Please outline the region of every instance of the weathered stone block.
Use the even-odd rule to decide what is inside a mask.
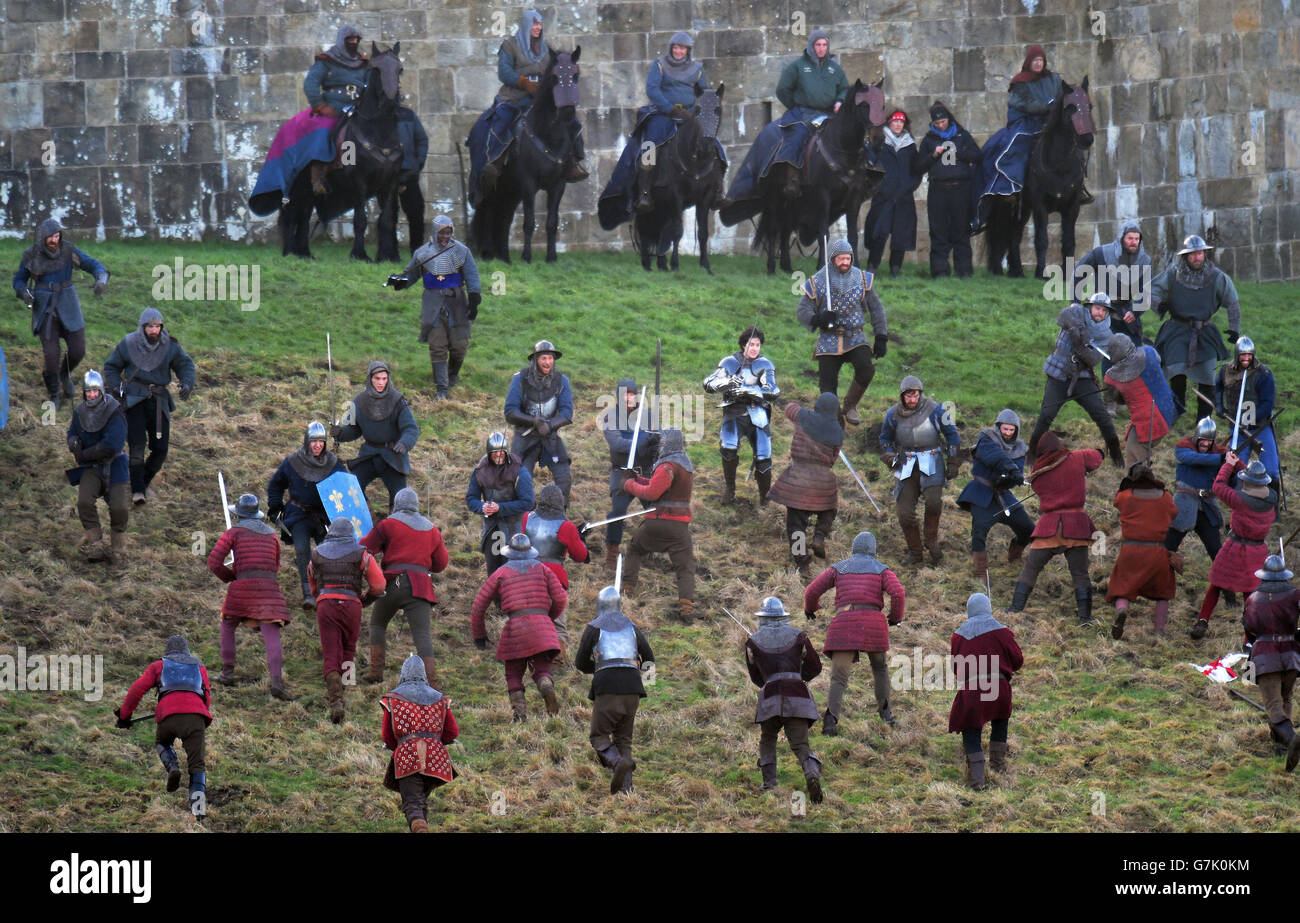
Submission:
[[[0,171],[8,171],[13,169],[13,149],[12,145],[11,132],[5,131],[0,131]]]
[[[884,74],[884,64],[879,53],[873,52],[854,52],[843,54],[840,58],[840,62],[846,75],[851,83],[859,78],[868,83],[873,83],[881,78]]]
[[[198,165],[156,165],[150,168],[150,199],[157,231],[161,236],[175,236],[185,233],[186,229],[197,225],[201,218],[198,206],[199,170]]]
[[[268,21],[265,16],[229,17],[216,21],[215,37],[217,46],[226,45],[240,47],[258,47],[268,44]]]
[[[190,77],[185,80],[185,103],[187,120],[209,120],[214,118],[215,87],[207,77]]]
[[[1016,42],[1015,29],[1015,20],[1011,18],[989,19],[967,19],[963,24],[963,46],[970,48],[983,48],[987,46],[1006,45]],[[1019,70],[1020,61],[1017,56],[1015,70]],[[1023,54],[1022,48],[1018,54]]]
[[[763,34],[760,30],[752,29],[734,29],[715,35],[715,46],[719,56],[731,55],[736,56],[760,54],[763,49]]]
[[[120,52],[76,52],[74,56],[74,73],[78,80],[83,80],[124,77],[125,73],[124,55]]]
[[[981,48],[974,49],[954,49],[952,66],[953,72],[953,87],[956,92],[984,92],[986,79],[984,53]]]
[[[71,52],[60,52],[48,54],[35,53],[29,56],[25,56],[27,69],[22,74],[23,79],[47,81],[52,80],[63,80],[73,73],[73,56]]]
[[[184,163],[207,163],[222,160],[220,139],[212,122],[194,122],[181,125],[180,140],[180,161]]]
[[[221,72],[235,75],[258,74],[265,72],[261,62],[261,48],[228,48],[223,51],[221,68]]]
[[[139,158],[142,163],[176,163],[180,158],[180,147],[181,127],[180,123],[156,125],[148,124],[139,126]]]
[[[651,12],[652,3],[641,0],[626,0],[628,2],[602,3],[597,6],[597,32],[651,32],[653,18]]]
[[[106,129],[106,144],[108,155],[108,164],[130,164],[139,162],[138,151],[138,128],[133,125],[108,125]]]
[[[102,165],[108,162],[106,143],[106,131],[104,127],[93,126],[91,127],[69,127],[52,129],[54,164],[58,169],[67,166]]]
[[[224,50],[216,47],[178,49],[171,52],[172,73],[179,75],[198,75],[223,73]]]
[[[1040,44],[1062,42],[1072,38],[1072,23],[1065,15],[1035,15],[1033,16],[1019,16],[1015,18],[1016,40],[1021,43],[1036,43]]]
[[[424,38],[428,33],[426,13],[419,9],[400,11],[386,11],[381,16],[381,32],[385,44],[397,41],[405,42]]]
[[[1205,180],[1201,184],[1201,196],[1204,207],[1218,209],[1235,207],[1255,202],[1255,180],[1249,177],[1234,178]]]
[[[660,0],[652,5],[652,25],[655,30],[672,32],[677,30],[692,31],[692,3],[688,0]]]
[[[29,175],[31,214],[43,216],[59,210],[63,224],[70,228],[93,227],[99,223],[100,214],[99,197],[96,193],[99,167],[70,167],[51,171],[43,170],[31,170]]]
[[[7,22],[14,23],[56,22],[65,18],[65,0],[7,0],[6,11]]]
[[[1237,4],[1220,2],[1220,0],[1199,0],[1197,7],[1197,15],[1195,23],[1184,23],[1189,27],[1195,26],[1201,32],[1206,34],[1228,32],[1233,28],[1233,7]]]
[[[33,229],[37,222],[30,207],[30,181],[27,172],[16,170],[0,170],[0,224],[11,229]]]
[[[1144,82],[1113,86],[1110,93],[1111,105],[1109,116],[1113,123],[1121,125],[1139,125],[1145,123],[1150,111],[1150,97],[1152,84]]]
[[[897,94],[949,94],[953,91],[951,60],[945,55],[917,56],[914,52],[886,48],[883,53],[885,70],[887,76],[887,94],[891,97]]]
[[[85,108],[85,84],[80,81],[52,81],[42,85],[44,120],[46,126],[65,126],[84,125],[86,121]]]
[[[17,168],[37,170],[47,168],[42,161],[43,157],[49,149],[49,144],[52,140],[52,129],[42,128],[18,129],[11,133],[11,139],[13,162]]]
[[[612,36],[613,61],[645,61],[649,55],[647,36],[643,33],[619,33]],[[697,61],[700,56],[696,55]]]
[[[136,78],[166,76],[170,74],[171,60],[171,52],[163,50],[128,51],[125,56],[126,62],[126,76]]]

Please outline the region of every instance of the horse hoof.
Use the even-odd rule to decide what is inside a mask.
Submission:
[[[546,257],[545,262],[548,263],[554,263],[558,261],[558,256],[551,254]]]
[[[374,262],[367,255],[363,253],[359,255],[354,253],[349,256],[351,260],[363,262],[368,264]]]
[[[1035,269],[1034,277],[1039,280],[1045,280],[1048,278],[1048,274],[1041,268]]]
[[[1009,269],[1006,274],[1008,278],[1024,278],[1025,275],[1022,269]]]

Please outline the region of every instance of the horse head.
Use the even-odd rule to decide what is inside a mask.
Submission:
[[[577,107],[580,101],[579,87],[580,69],[577,65],[582,47],[576,46],[573,52],[558,52],[552,49],[550,53],[550,64],[544,77],[539,96],[544,93],[549,95],[551,101],[557,111],[571,110]],[[562,114],[565,120],[572,118],[572,111]]]
[[[864,127],[868,130],[881,127],[885,124],[886,115],[885,110],[885,98],[882,87],[884,78],[871,85],[864,84],[859,78],[850,92],[850,96],[855,111],[863,121]]]
[[[372,52],[369,67],[371,76],[367,86],[376,88],[381,91],[386,100],[396,103],[400,96],[399,83],[403,68],[399,58],[400,50],[400,41],[394,44],[391,48],[381,51],[372,40]],[[379,80],[373,79],[377,73]]]
[[[1095,128],[1092,116],[1092,106],[1088,92],[1089,77],[1085,76],[1081,84],[1074,88],[1062,81],[1062,95],[1059,104],[1060,118],[1064,121],[1068,120],[1073,129],[1079,147],[1088,147],[1093,143]]]
[[[696,111],[695,120],[702,136],[708,138],[716,138],[720,128],[722,107],[721,102],[725,88],[725,84],[719,84],[716,90],[710,89],[701,90],[697,85],[695,89],[696,101]]]

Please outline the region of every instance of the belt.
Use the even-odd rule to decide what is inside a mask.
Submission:
[[[1212,490],[1208,489],[1200,489],[1180,486],[1176,488],[1175,492],[1194,495],[1200,498],[1209,498],[1213,496]]]
[[[357,599],[361,598],[359,592],[349,585],[324,585],[322,588],[322,593],[326,592],[343,594]]]
[[[779,680],[790,680],[803,681],[801,673],[789,672],[779,672],[767,676],[764,684]]]
[[[1163,541],[1146,541],[1125,539],[1122,544],[1126,546],[1158,546],[1163,547]]]
[[[1227,539],[1246,546],[1265,546],[1266,543],[1264,539],[1253,540],[1242,537],[1238,535],[1230,529],[1227,532]]]
[[[545,615],[549,616],[549,610],[544,608],[534,607],[512,611],[507,614],[507,618],[512,619],[516,617],[535,615]]]
[[[1261,642],[1293,642],[1296,640],[1294,634],[1277,634],[1261,635],[1256,638],[1256,643]]]
[[[879,605],[869,604],[850,604],[840,611],[840,613],[854,611],[873,611],[879,613],[884,613]]]
[[[420,731],[407,734],[399,738],[397,744],[399,747],[403,744],[413,739],[422,738],[440,738],[439,734],[427,731]]]
[[[277,579],[277,575],[275,572],[263,570],[249,570],[237,574],[236,580],[249,579]]]
[[[387,572],[408,571],[416,573],[420,573],[428,576],[428,568],[417,564],[409,563],[395,563],[390,565],[385,564],[384,571]]]
[[[639,669],[639,664],[635,659],[623,658],[601,661],[596,664],[596,671],[613,667],[630,667],[635,669]]]

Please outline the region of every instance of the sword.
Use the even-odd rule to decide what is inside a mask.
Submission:
[[[1238,449],[1238,439],[1240,431],[1240,421],[1248,375],[1248,369],[1243,369],[1242,380],[1234,421],[1234,427],[1231,447],[1234,452]]]
[[[218,470],[218,478],[222,508],[225,522],[225,526],[228,531],[231,527],[231,521],[227,493],[223,473]],[[228,567],[232,565],[234,560],[234,554],[232,550],[226,559],[225,564]]]
[[[335,412],[335,395],[333,383],[332,368],[332,349],[330,335],[327,331],[327,362],[329,373],[330,399],[330,416],[333,416]],[[333,446],[332,450],[337,453],[339,446],[339,440],[336,436],[333,441]],[[338,421],[337,417],[333,417],[334,424],[337,425]]]
[[[1025,498],[1015,498],[1013,493],[1014,503],[1007,505],[1002,499],[999,491],[997,494],[999,500],[1003,506],[1003,514],[1009,517],[1012,509],[1019,505],[1023,505]]]
[[[587,523],[581,531],[585,532],[596,527],[614,522],[625,520],[633,517],[653,512],[657,509],[655,506],[650,508],[641,510],[623,515],[600,520],[595,522]]]
[[[617,559],[614,585],[615,591],[621,595],[621,584],[623,564],[623,554],[620,552]]]
[[[753,634],[747,627],[726,608],[722,606],[721,611],[727,615],[738,625],[742,628],[748,636],[752,638]]]
[[[1267,709],[1261,704],[1250,698],[1233,688],[1229,687],[1225,687],[1226,691],[1230,694],[1251,705],[1261,711],[1267,713]]]
[[[1095,344],[1091,344],[1093,349],[1103,356],[1107,361],[1111,361],[1110,355],[1103,349]]]
[[[625,467],[630,470],[634,468],[637,442],[638,443],[641,424],[644,408],[644,403],[646,388],[647,387],[643,386],[640,394],[638,408],[638,414],[634,426],[634,430],[629,450],[628,460]]]
[[[878,514],[882,510],[876,503],[863,482],[842,449],[839,452],[839,457],[844,463],[860,488],[862,489]]]
[[[148,713],[150,714],[135,717],[128,719],[132,725],[148,720],[154,719],[157,713]]]

